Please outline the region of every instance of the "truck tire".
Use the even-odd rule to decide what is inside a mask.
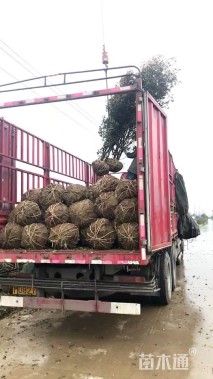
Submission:
[[[172,266],[170,257],[169,252],[165,251],[161,253],[159,258],[160,260],[159,279],[160,295],[157,297],[155,299],[156,304],[161,305],[168,305],[170,302],[172,294]]]
[[[176,261],[176,265],[179,266],[183,264],[183,253],[181,252],[178,256]]]
[[[181,249],[180,253],[177,258],[176,262],[176,266],[177,264],[178,266],[182,264],[183,262],[184,248],[184,242],[182,239],[181,244]]]
[[[177,285],[177,277],[176,262],[176,258],[172,252],[171,253],[171,258],[172,274],[172,291],[174,291]]]

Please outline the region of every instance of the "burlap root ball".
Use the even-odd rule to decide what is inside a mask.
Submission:
[[[125,199],[116,207],[115,212],[115,220],[117,224],[120,224],[130,222],[137,222],[138,220],[138,204],[137,199],[133,198],[135,199]]]
[[[86,197],[91,200],[94,200],[99,196],[100,190],[98,183],[98,181],[96,184],[90,185],[87,189],[87,195]]]
[[[95,249],[111,249],[116,239],[116,233],[110,222],[110,221],[105,218],[101,218],[92,223],[87,229],[86,232],[86,241],[88,245]]]
[[[11,222],[13,222],[14,224],[15,220],[15,207],[10,213],[8,217],[8,223]]]
[[[39,198],[39,204],[42,210],[45,211],[46,211],[49,206],[53,204],[62,202],[63,200],[64,188],[62,185],[58,184],[50,184],[45,187],[41,189],[41,192]]]
[[[87,195],[87,187],[84,186],[79,184],[72,184],[68,186],[67,187],[64,191],[63,198],[64,201],[68,206],[74,203],[75,202],[82,201],[80,200],[86,199]]]
[[[0,245],[2,248],[9,249],[20,248],[21,244],[22,234],[23,227],[17,224],[9,222],[1,231],[0,234]]]
[[[75,225],[71,223],[64,223],[51,228],[50,233],[49,240],[52,244],[53,247],[59,249],[70,249],[76,247],[77,244],[80,238],[79,231],[78,227]]]
[[[22,243],[21,241],[22,246],[26,249],[36,249],[34,250],[41,249],[45,249],[47,246],[48,238],[49,234],[48,230],[45,225],[44,225],[40,223],[33,223],[33,224],[25,226],[23,229],[22,238]]]
[[[41,215],[42,217],[41,211],[37,203],[31,201],[25,200],[24,200],[17,205],[14,212],[15,218],[15,223],[16,223],[22,226],[29,225],[33,223],[36,223],[41,221]]]
[[[118,160],[114,158],[107,158],[106,160],[106,164],[107,163],[109,167],[109,171],[114,173],[118,172],[123,168],[123,164]]]
[[[119,225],[117,229],[117,233],[118,239],[119,244],[122,248],[131,250],[135,250],[139,248],[139,227],[138,223],[124,223],[120,225]]]
[[[68,208],[65,204],[59,203],[55,203],[57,204],[52,204],[47,210],[45,213],[45,223],[48,228],[54,227],[55,226],[59,224],[67,223],[69,219],[69,213]]]
[[[41,191],[41,189],[39,188],[35,189],[31,189],[27,191],[23,194],[22,193],[21,201],[27,200],[35,202],[38,204],[39,204],[39,198]]]
[[[96,175],[101,176],[102,176],[109,173],[109,165],[105,162],[100,160],[96,160],[92,162],[93,171],[94,171]]]
[[[106,218],[110,220],[114,218],[114,213],[115,209],[118,204],[118,202],[115,196],[115,192],[113,191],[109,192],[102,192],[95,202],[95,210],[99,216]]]
[[[69,211],[70,221],[74,224],[81,227],[89,225],[97,219],[97,214],[96,214],[94,209],[94,205],[92,201],[88,199],[86,199],[79,202],[74,203],[70,206],[69,207]]]
[[[137,197],[137,181],[135,180],[120,180],[116,188],[115,194],[119,202],[120,202],[125,199]]]
[[[106,175],[98,181],[97,184],[99,187],[99,189],[100,193],[105,192],[115,191],[116,188],[119,182],[119,179],[111,175]]]

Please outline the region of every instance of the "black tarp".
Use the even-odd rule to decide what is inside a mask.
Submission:
[[[183,177],[182,176],[182,175],[177,172],[175,176],[175,182],[176,200],[176,209],[178,214],[180,215],[184,215],[188,213],[189,207],[188,198],[186,189]]]
[[[189,211],[189,206],[187,193],[184,181],[182,175],[177,172],[175,176],[175,180],[176,202],[176,210],[179,215],[178,224],[178,235],[180,239],[187,239],[194,238],[200,235],[200,230],[198,225],[194,219],[190,216]]]
[[[180,239],[189,239],[197,237],[199,234],[200,236],[200,230],[198,225],[194,219],[188,214],[184,215],[180,215],[178,222],[178,235]]]

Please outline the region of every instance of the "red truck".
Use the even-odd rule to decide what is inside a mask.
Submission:
[[[135,94],[137,139],[137,165],[139,228],[139,251],[130,251],[122,249],[100,250],[81,248],[70,250],[44,250],[32,251],[21,249],[8,250],[0,249],[0,263],[16,264],[31,263],[33,268],[32,273],[19,272],[0,276],[0,286],[8,290],[7,295],[1,295],[0,306],[72,310],[110,313],[141,314],[141,299],[145,296],[152,297],[157,304],[168,304],[176,285],[176,261],[183,251],[183,242],[178,238],[175,190],[175,181],[176,169],[171,155],[168,150],[167,135],[167,117],[160,107],[150,94],[142,90],[141,80],[137,79],[134,85],[123,87],[116,87],[86,92],[81,92],[28,100],[0,103],[0,108],[8,108],[31,105],[115,95],[118,96],[130,92]],[[0,118],[0,228],[5,225],[9,214],[24,192],[28,189],[42,187],[50,183],[61,183],[65,185],[75,179],[87,185],[94,183],[96,179],[90,164]],[[99,73],[98,80],[105,80],[105,75],[100,77],[101,69],[76,73],[80,74],[89,74],[89,82],[96,82],[96,77],[91,79],[91,74]],[[26,82],[30,88],[50,87],[45,76],[38,79],[43,80],[43,85],[35,85],[28,80]],[[69,84],[68,74],[72,77],[72,73],[59,74],[63,79],[62,84]],[[111,78],[118,78],[116,67],[107,71]],[[0,91],[11,91],[11,87],[6,86]],[[124,67],[118,69],[134,69],[134,66]],[[83,84],[81,79],[74,82]]]

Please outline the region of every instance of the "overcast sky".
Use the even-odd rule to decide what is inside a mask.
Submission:
[[[212,20],[212,1],[172,0],[137,1],[103,0],[104,36],[111,66],[132,64],[140,66],[141,62],[157,54],[163,54],[166,58],[175,57],[181,71],[179,75],[181,82],[174,92],[174,102],[168,111],[168,124],[169,144],[176,166],[183,175],[187,186],[191,211],[212,213],[213,205],[212,145],[213,144],[212,121],[212,89],[213,85],[212,72],[213,63],[212,48],[213,25]],[[102,66],[101,57],[103,38],[101,0],[59,0],[39,0],[35,2],[27,0],[1,1],[0,44],[0,83],[6,83],[15,79],[22,79],[43,74],[51,74],[79,69],[98,68]],[[74,103],[59,103],[52,105],[0,110],[0,116],[17,125],[89,161],[93,160],[100,145],[100,141],[97,132],[105,107],[105,99],[101,98]],[[36,97],[45,93],[37,89],[35,94],[31,92],[5,95],[0,95],[0,101]],[[32,68],[25,63],[11,51],[11,48],[34,67]],[[60,92],[69,92],[61,86]],[[53,94],[50,89],[45,94]]]

